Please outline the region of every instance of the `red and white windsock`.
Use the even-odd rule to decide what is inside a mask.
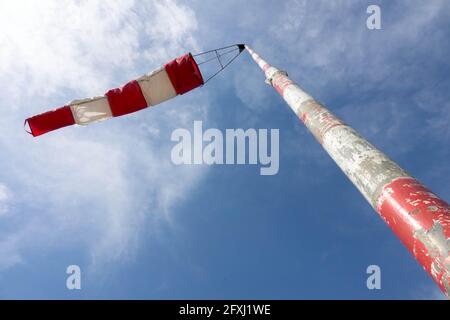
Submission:
[[[266,81],[273,86],[337,164],[381,217],[395,233],[448,297],[450,297],[450,210],[449,205],[430,190],[406,172],[390,159],[303,90],[287,77],[287,73],[271,66],[250,48],[246,46],[253,59],[265,73]]]
[[[141,110],[147,107],[156,105],[174,97],[185,93],[204,84],[203,78],[196,62],[190,52],[169,62],[159,69],[127,83],[120,88],[111,89],[103,96],[73,101],[69,104],[51,111],[28,118],[25,122],[29,125],[31,133],[35,137],[60,128],[76,124],[81,125],[87,125],[99,121],[120,116]]]

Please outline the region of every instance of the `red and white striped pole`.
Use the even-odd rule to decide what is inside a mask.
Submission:
[[[423,267],[431,276],[445,294],[450,298],[450,209],[448,204],[411,176],[390,159],[303,90],[290,79],[285,72],[272,67],[250,48],[246,46],[253,59],[265,73],[266,82],[272,85],[321,144],[331,157],[400,239]]]

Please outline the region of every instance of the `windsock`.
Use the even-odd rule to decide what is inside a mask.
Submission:
[[[99,121],[105,120],[113,117],[117,117],[138,111],[145,108],[159,104],[174,97],[188,92],[204,84],[203,78],[198,66],[191,53],[187,53],[167,63],[162,67],[137,79],[131,81],[119,88],[112,89],[106,92],[104,96],[95,97],[81,100],[74,100],[68,104],[51,111],[31,117],[25,120],[25,124],[28,124],[31,134],[35,137],[57,129],[76,124],[81,125],[87,125]]]

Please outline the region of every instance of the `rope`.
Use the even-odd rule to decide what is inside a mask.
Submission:
[[[237,58],[240,54],[240,53],[238,54],[234,57],[218,71],[210,77],[205,81],[204,80],[204,84],[205,84],[215,77],[218,74],[223,70]]]
[[[33,133],[32,132],[27,130],[26,128],[27,122],[28,124],[28,120],[27,118],[24,122],[24,130],[31,135],[33,135]],[[31,131],[31,126],[30,129]]]
[[[217,59],[217,57],[213,57],[213,58],[208,59],[199,63],[196,64],[199,65],[199,66],[206,63]],[[225,55],[240,49],[236,48],[234,49],[233,49],[219,55],[221,57]]]
[[[242,51],[241,48],[244,45],[229,45],[231,46],[227,46],[220,48],[211,50],[203,52],[193,55],[193,57],[197,57],[203,55],[214,52],[215,53],[215,57],[208,59],[205,61],[196,64],[199,66],[206,63],[217,59],[221,66],[221,69],[219,70],[207,79],[204,83],[205,84],[212,79],[218,74],[222,71],[238,57]],[[220,58],[221,57],[225,55],[233,52],[237,50],[239,50],[239,51],[229,62],[224,65],[223,64]],[[235,48],[224,53],[219,54],[218,51],[230,48],[234,47]]]
[[[239,45],[229,45],[231,46],[227,46],[216,49],[211,50],[203,52],[193,55],[193,57],[194,57],[202,55],[216,51],[226,49],[237,46]]]
[[[216,55],[219,62],[223,70],[223,65],[220,59],[220,57],[216,49],[215,51]]]

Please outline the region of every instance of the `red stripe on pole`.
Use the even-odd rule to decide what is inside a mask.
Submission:
[[[413,254],[426,270],[434,279],[445,293],[450,287],[450,254],[447,242],[450,237],[450,209],[447,203],[433,193],[419,182],[412,177],[397,179],[383,187],[383,191],[377,201],[377,210],[385,221]]]
[[[140,87],[137,81],[133,80],[124,85],[123,87],[109,90],[105,95],[107,97],[111,110],[112,115],[116,117],[138,111],[147,107],[147,103],[142,92]]]
[[[173,60],[166,64],[164,67],[177,94],[183,94],[199,86],[204,84],[203,79],[197,64],[194,59],[190,53],[188,53]]]
[[[75,124],[75,121],[69,106],[65,106],[60,108],[37,115],[27,119],[26,121],[30,128],[31,134],[35,137],[57,129]]]

